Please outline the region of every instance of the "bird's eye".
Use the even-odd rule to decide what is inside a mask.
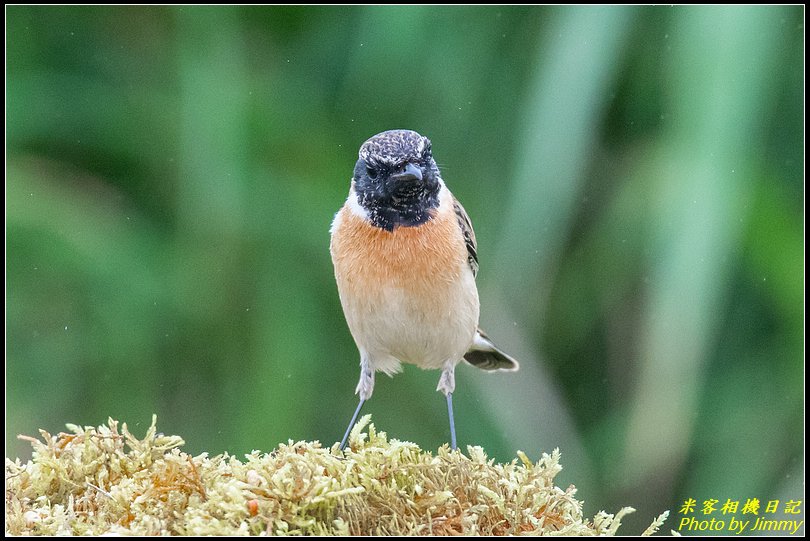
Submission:
[[[375,168],[371,166],[366,166],[366,170],[367,176],[371,179],[376,179],[379,173],[378,169]]]

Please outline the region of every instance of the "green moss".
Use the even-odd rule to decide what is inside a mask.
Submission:
[[[509,464],[494,464],[480,447],[468,447],[468,456],[443,446],[435,456],[410,443],[387,439],[384,432],[377,432],[367,415],[352,431],[349,450],[325,449],[316,442],[289,442],[270,453],[253,452],[241,460],[228,455],[192,457],[179,449],[185,443],[180,437],[157,434],[155,418],[144,439],[139,440],[115,420],[97,428],[68,425],[69,432],[53,436],[41,430],[42,439],[23,437],[34,446],[32,461],[6,460],[6,533],[15,535],[98,534],[156,535],[327,534],[385,535],[390,534],[546,534],[595,535],[616,533],[622,517],[633,510],[626,507],[614,515],[600,512],[591,521],[583,518],[581,502],[575,498],[575,488],[562,490],[552,483],[561,469],[558,450],[533,463],[522,452]],[[644,533],[653,534],[667,518],[664,512]]]

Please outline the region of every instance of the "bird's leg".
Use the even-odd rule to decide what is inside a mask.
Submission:
[[[446,395],[447,402],[451,441],[450,442],[452,451],[457,449],[457,444],[453,410],[452,401],[452,394],[455,387],[454,370],[457,362],[448,361],[445,364],[436,390],[442,392]]]
[[[374,384],[374,371],[364,356],[361,359],[361,375],[356,389],[356,393],[360,398],[359,403],[353,415],[340,444],[339,450],[344,450],[350,433],[365,402],[372,395]]]
[[[452,393],[448,393],[446,396],[447,401],[449,421],[450,425],[451,449],[456,451],[457,447],[457,443],[452,402]]]
[[[348,426],[340,444],[339,450],[343,450],[345,447],[351,430],[355,423],[361,409],[366,400],[360,399],[359,403],[356,409]]]

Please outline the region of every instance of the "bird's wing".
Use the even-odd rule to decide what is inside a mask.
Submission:
[[[473,273],[473,276],[476,276],[479,268],[477,253],[477,244],[474,231],[471,222],[467,213],[458,200],[454,196],[453,201],[454,210],[456,214],[460,228],[464,238],[468,256],[468,263]]]

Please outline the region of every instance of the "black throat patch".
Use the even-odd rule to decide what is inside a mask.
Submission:
[[[359,204],[369,213],[369,220],[372,225],[392,232],[396,227],[413,227],[425,223],[434,216],[435,210],[439,205],[439,186],[437,182],[434,190],[427,186],[422,186],[417,189],[410,190],[404,189],[396,191],[389,195],[383,194],[371,187],[366,188],[355,186]]]

